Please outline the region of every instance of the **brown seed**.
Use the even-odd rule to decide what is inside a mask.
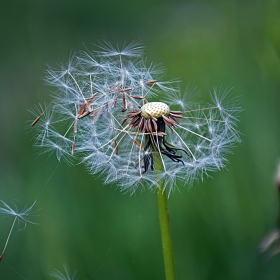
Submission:
[[[177,124],[177,122],[171,119],[166,117],[167,116],[162,115],[164,116],[162,116],[165,123],[170,129],[171,127],[172,129],[173,125]]]
[[[122,99],[122,104],[123,108],[122,108],[121,112],[125,112],[127,110],[126,105],[126,101],[125,94],[123,94]]]
[[[116,84],[111,87],[108,91],[109,93],[111,91],[119,85],[119,82],[116,83]]]
[[[133,138],[134,143],[142,150],[144,150],[144,149],[141,145],[137,140]]]
[[[91,113],[88,111],[87,111],[82,114],[78,116],[78,119],[84,118],[85,117]]]
[[[159,130],[158,129],[158,127],[156,122],[153,118],[152,120],[154,127],[155,131]]]
[[[34,126],[39,120],[43,114],[43,113],[37,117],[32,123],[31,126]]]
[[[184,117],[180,115],[182,114],[175,114],[171,112],[170,115],[171,116],[175,118],[182,118]]]
[[[122,93],[125,92],[132,90],[132,88],[126,88],[118,90],[118,92]]]
[[[125,118],[121,123],[121,126],[125,125],[124,124],[128,119],[129,118]]]
[[[87,105],[86,102],[82,104],[78,113],[78,115],[82,115],[83,114],[85,110]]]
[[[112,107],[113,108],[116,106],[117,98],[115,98],[113,102]]]
[[[118,144],[116,140],[115,141],[115,152],[117,156],[119,153],[118,148]]]
[[[128,114],[127,118],[132,118],[142,113],[141,112],[139,109],[139,111],[135,111]]]
[[[170,113],[177,114],[181,115],[182,114],[184,113],[181,111],[172,111],[174,110],[170,111]]]
[[[132,96],[133,98],[138,99],[144,100],[144,102],[148,103],[147,99],[145,97],[141,96]]]
[[[95,93],[89,98],[88,102],[90,102],[97,96],[98,92]]]
[[[154,84],[158,81],[154,80],[151,80],[147,82],[146,81],[146,85]]]

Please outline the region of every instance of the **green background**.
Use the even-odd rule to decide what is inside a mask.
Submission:
[[[50,101],[51,88],[44,84],[46,64],[53,66],[58,62],[67,62],[70,54],[78,50],[94,49],[93,45],[105,39],[113,44],[126,41],[141,39],[144,43],[148,62],[162,62],[166,70],[168,79],[180,78],[183,92],[187,86],[195,87],[206,102],[214,86],[233,87],[234,95],[239,96],[243,110],[238,128],[242,134],[242,142],[229,157],[230,163],[225,170],[214,174],[203,183],[194,184],[193,188],[181,187],[169,197],[169,207],[177,275],[177,279],[280,279],[280,255],[267,262],[258,250],[258,246],[263,237],[275,227],[278,205],[274,177],[280,154],[280,1],[205,1],[149,1],[108,0],[88,1],[37,1],[16,1],[1,1],[0,10],[0,199],[8,203],[16,202],[19,208],[30,205],[37,199],[34,209],[39,211],[32,219],[37,225],[28,224],[23,231],[23,224],[16,225],[0,267],[0,280],[25,279],[30,280],[52,279],[49,275],[53,269],[62,270],[64,263],[82,279],[164,279],[164,274],[155,193],[139,193],[132,196],[121,193],[112,186],[103,186],[98,178],[88,175],[83,166],[68,166],[64,163],[58,163],[54,157],[37,156],[32,146],[32,134],[27,131],[33,117],[28,111],[36,104]],[[13,218],[0,216],[0,247],[4,246]]]

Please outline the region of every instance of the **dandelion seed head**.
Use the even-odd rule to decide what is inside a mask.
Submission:
[[[163,76],[164,70],[156,64],[147,65],[146,60],[143,56],[143,47],[138,42],[114,47],[106,41],[97,51],[84,52],[72,57],[67,65],[60,64],[58,69],[48,68],[46,82],[57,89],[52,95],[53,99],[49,105],[40,106],[32,112],[39,115],[31,125],[36,131],[34,138],[35,147],[40,149],[40,153],[54,154],[59,161],[83,163],[91,174],[98,174],[104,179],[104,183],[117,185],[122,191],[132,193],[145,190],[153,191],[157,189],[160,181],[164,181],[164,187],[170,193],[176,189],[179,184],[190,184],[197,180],[201,180],[211,172],[219,170],[224,167],[227,161],[226,156],[240,139],[237,126],[240,109],[237,98],[233,97],[230,90],[214,89],[211,96],[212,102],[203,104],[194,101],[194,89],[180,94],[178,81],[164,81]],[[164,169],[155,176],[155,166],[159,161]]]

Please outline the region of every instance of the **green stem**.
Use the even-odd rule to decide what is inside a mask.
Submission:
[[[158,210],[161,235],[163,255],[165,271],[166,280],[174,280],[176,279],[174,263],[173,251],[171,237],[169,218],[166,192],[164,189],[164,184],[163,180],[159,180],[159,187],[157,191]],[[154,155],[155,171],[156,174],[160,173],[164,170],[161,157],[158,151],[154,151]]]

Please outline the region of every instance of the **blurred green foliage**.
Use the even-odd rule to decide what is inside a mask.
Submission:
[[[280,255],[267,262],[257,249],[260,241],[275,225],[278,203],[273,178],[280,155],[280,2],[275,0],[261,1],[205,1],[147,1],[109,0],[53,1],[10,1],[0,2],[0,132],[0,199],[8,203],[17,200],[18,206],[31,205],[37,198],[36,209],[41,209],[33,219],[39,225],[29,225],[21,232],[22,225],[17,226],[0,266],[0,279],[8,280],[21,279],[50,279],[49,273],[54,269],[61,270],[64,263],[82,279],[163,279],[164,275],[157,213],[156,196],[152,193],[138,193],[132,196],[120,193],[111,186],[103,186],[99,180],[87,174],[82,166],[68,166],[63,163],[57,163],[55,157],[37,156],[32,147],[32,137],[27,128],[32,120],[28,110],[38,103],[49,102],[51,89],[42,81],[47,63],[54,67],[57,61],[67,61],[69,54],[79,50],[94,49],[93,45],[105,39],[113,43],[141,39],[147,47],[146,52],[149,62],[162,62],[167,71],[167,79],[178,78],[182,80],[181,88],[195,87],[202,99],[207,100],[214,86],[229,88],[234,87],[233,92],[238,96],[244,109],[239,127],[243,141],[230,156],[229,169],[212,175],[214,177],[198,183],[191,189],[183,188],[171,195],[169,202],[170,215],[178,279],[247,279],[280,279]],[[13,218],[0,218],[0,246],[4,246]]]

